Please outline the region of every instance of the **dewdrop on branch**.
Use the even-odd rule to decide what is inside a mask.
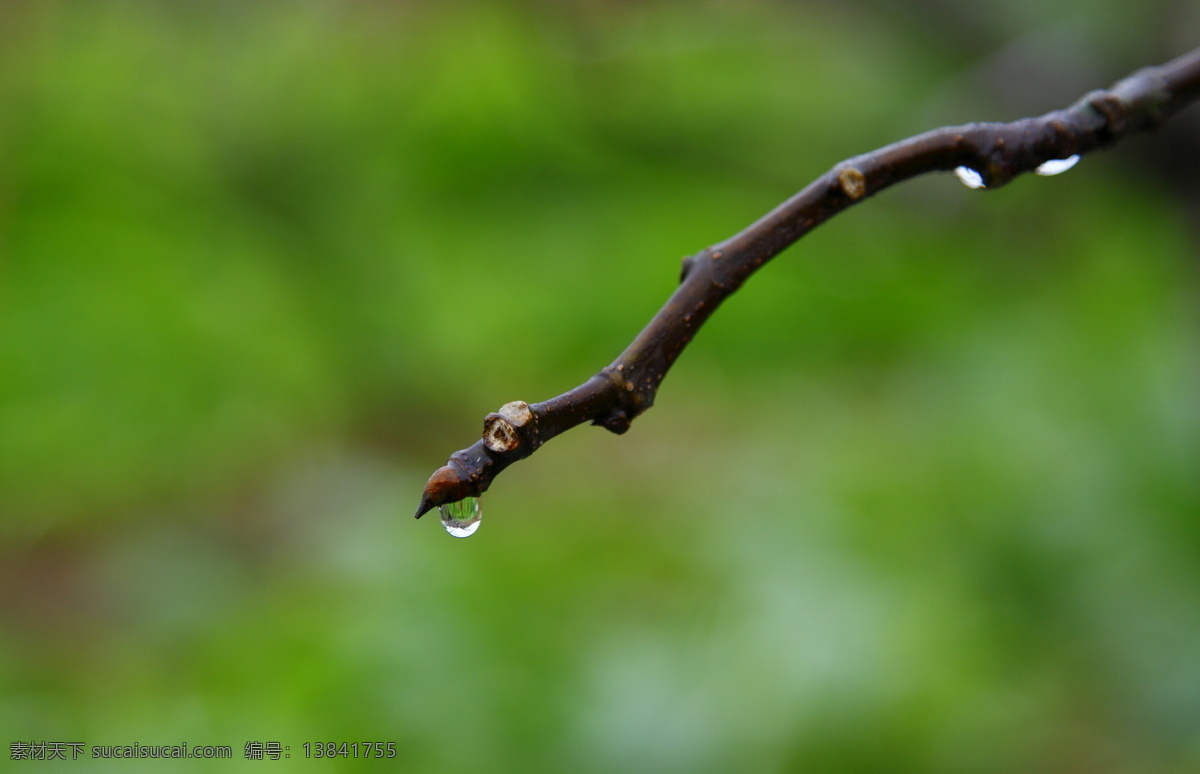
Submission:
[[[955,174],[963,185],[972,189],[981,189],[986,188],[986,184],[981,173],[967,166],[959,166],[954,170]]]
[[[441,522],[449,534],[457,538],[466,538],[475,533],[481,524],[481,508],[479,498],[469,497],[459,501],[438,506]]]
[[[1080,160],[1080,154],[1075,154],[1063,159],[1059,159],[1049,160],[1040,165],[1034,170],[1037,175],[1046,176],[1051,176],[1059,174],[1068,170],[1075,166]]]

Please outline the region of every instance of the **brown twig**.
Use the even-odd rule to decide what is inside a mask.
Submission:
[[[483,439],[456,453],[427,481],[416,518],[439,505],[482,494],[501,470],[531,454],[552,437],[587,421],[619,434],[627,431],[632,420],[650,407],[669,368],[710,315],[761,266],[831,216],[896,183],[930,172],[967,167],[977,172],[986,188],[996,188],[1048,161],[1098,150],[1134,133],[1155,128],[1178,109],[1200,96],[1200,48],[1160,66],[1141,69],[1105,90],[1093,91],[1066,109],[1008,123],[979,123],[936,129],[840,163],[743,231],[684,260],[680,285],[628,348],[611,364],[578,387],[542,403],[511,402],[485,419]]]

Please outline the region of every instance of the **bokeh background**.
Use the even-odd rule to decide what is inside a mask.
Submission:
[[[1194,3],[486,2],[5,2],[0,9],[0,719],[6,764],[13,741],[231,745],[240,760],[246,741],[281,741],[292,763],[238,763],[246,769],[379,770],[378,761],[303,760],[304,742],[394,741],[398,756],[385,768],[405,772],[1194,772],[1200,769],[1200,116],[1194,107],[1157,134],[1087,158],[1070,173],[978,193],[941,174],[887,192],[825,225],[752,278],[705,327],[627,436],[579,428],[505,473],[485,496],[483,528],[467,541],[411,516],[426,476],[477,436],[483,416],[511,399],[542,400],[580,383],[621,351],[675,286],[679,259],[737,231],[837,161],[936,125],[1038,114],[1197,45]],[[107,771],[228,770],[229,762],[109,763]]]

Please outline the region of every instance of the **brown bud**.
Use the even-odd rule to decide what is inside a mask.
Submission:
[[[437,506],[462,499],[468,496],[478,496],[468,475],[452,460],[449,464],[438,469],[432,474],[425,486],[420,505],[415,515],[417,519],[426,512]]]

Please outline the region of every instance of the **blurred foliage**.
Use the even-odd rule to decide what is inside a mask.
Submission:
[[[680,257],[737,231],[836,161],[942,122],[1020,117],[1069,88],[1104,86],[1133,67],[1165,60],[1181,4],[1001,4],[312,2],[298,3],[7,2],[0,7],[0,718],[8,738],[101,744],[227,744],[279,740],[299,759],[304,741],[396,741],[399,771],[1185,772],[1200,769],[1200,340],[1195,213],[1141,160],[1154,139],[1087,159],[1071,173],[975,194],[943,175],[889,192],[824,226],[755,277],[710,322],[627,437],[579,429],[506,473],[484,500],[484,527],[467,542],[447,538],[434,519],[410,520],[424,477],[476,434],[482,415],[511,399],[543,400],[582,381],[622,349],[673,288]],[[972,86],[1016,63],[1040,77],[1006,78],[1011,96]],[[323,760],[313,770],[359,770],[375,762]]]

